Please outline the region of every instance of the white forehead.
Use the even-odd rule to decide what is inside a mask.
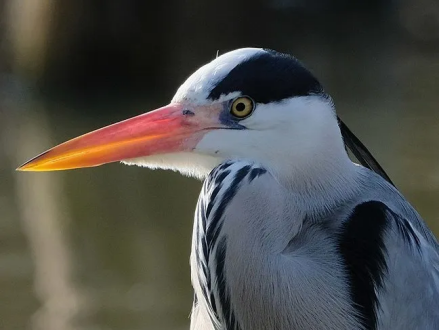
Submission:
[[[215,85],[220,81],[234,68],[240,63],[258,53],[265,51],[260,48],[242,48],[224,54],[218,57],[209,63],[203,66],[196,71],[180,86],[172,100],[172,102],[177,102],[197,104],[205,104],[207,100],[208,95]]]

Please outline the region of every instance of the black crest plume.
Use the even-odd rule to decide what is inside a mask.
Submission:
[[[343,138],[345,145],[349,149],[362,165],[368,168],[378,174],[391,184],[394,186],[392,181],[378,162],[364,145],[352,132],[340,118],[338,118],[340,128]]]

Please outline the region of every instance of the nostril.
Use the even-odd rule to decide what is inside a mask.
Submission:
[[[190,110],[188,110],[186,109],[182,111],[182,114],[186,116],[186,115],[191,116],[195,115],[194,112],[193,112]]]

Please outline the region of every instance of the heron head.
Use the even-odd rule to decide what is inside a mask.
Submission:
[[[169,105],[127,120],[100,129],[73,139],[53,148],[22,165],[19,169],[29,171],[45,171],[89,167],[117,161],[154,168],[174,169],[190,175],[204,177],[214,166],[227,159],[242,159],[259,163],[275,171],[291,171],[288,167],[299,164],[306,166],[316,161],[316,156],[335,146],[344,152],[336,117],[330,97],[325,92],[317,79],[294,57],[268,50],[253,48],[243,48],[224,54],[197,70],[180,87]]]

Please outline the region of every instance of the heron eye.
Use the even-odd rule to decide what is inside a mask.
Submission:
[[[254,108],[254,103],[252,99],[248,97],[240,97],[236,99],[235,99],[231,105],[230,111],[232,115],[236,117],[237,118],[242,119],[248,117],[253,112]]]

